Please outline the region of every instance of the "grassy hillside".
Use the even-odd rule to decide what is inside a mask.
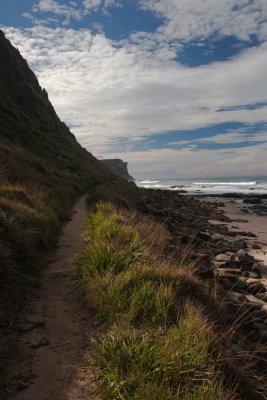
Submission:
[[[29,281],[28,277],[36,273],[43,259],[42,254],[53,245],[61,222],[66,219],[71,206],[78,195],[87,191],[93,195],[100,186],[105,186],[105,190],[116,187],[118,193],[134,190],[134,186],[128,185],[108,170],[89,153],[78,144],[74,136],[65,124],[59,120],[48,98],[46,91],[41,88],[37,79],[17,50],[11,44],[0,30],[0,198],[0,265],[1,295],[5,294],[7,289],[9,294],[5,299],[12,303],[16,300],[13,295],[19,298],[19,290],[23,281]],[[10,288],[14,286],[12,293],[10,297]]]

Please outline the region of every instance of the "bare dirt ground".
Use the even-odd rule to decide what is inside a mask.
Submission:
[[[48,267],[44,272],[40,296],[33,303],[20,326],[19,339],[22,350],[18,364],[21,369],[21,382],[16,393],[12,398],[16,400],[73,400],[84,399],[96,400],[94,381],[94,376],[91,370],[81,368],[81,364],[90,358],[90,338],[94,331],[93,323],[88,311],[83,309],[74,295],[71,280],[72,261],[83,246],[84,240],[82,236],[83,228],[87,213],[86,198],[82,197],[73,209],[72,219],[64,225],[57,249]],[[23,377],[25,371],[29,371],[27,381]]]

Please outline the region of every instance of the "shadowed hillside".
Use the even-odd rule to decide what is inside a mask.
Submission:
[[[58,233],[63,222],[67,220],[73,203],[81,194],[88,193],[90,202],[101,193],[106,197],[111,197],[116,193],[115,199],[122,201],[130,192],[132,199],[137,189],[134,184],[129,184],[115,175],[78,144],[74,136],[65,124],[61,122],[48,98],[47,92],[41,88],[36,77],[20,54],[5,37],[0,30],[0,199],[0,304],[0,324],[2,331],[0,338],[0,392],[10,380],[10,357],[14,350],[14,341],[12,335],[14,312],[20,309],[26,304],[28,294],[34,286],[39,285],[39,269],[49,261],[49,254],[56,246]]]
[[[0,180],[0,274],[2,293],[12,285],[17,288],[13,291],[19,299],[19,291],[16,284],[28,280],[27,276],[35,274],[42,260],[39,253],[50,248],[55,242],[55,238],[61,221],[66,219],[71,206],[78,195],[87,191],[93,196],[95,191],[104,184],[107,192],[109,187],[116,187],[118,193],[126,192],[131,189],[135,190],[133,185],[129,185],[107,169],[88,152],[79,145],[74,136],[65,124],[59,120],[45,90],[41,88],[36,77],[18,51],[11,44],[0,30]],[[16,299],[9,295],[8,299],[12,304]]]

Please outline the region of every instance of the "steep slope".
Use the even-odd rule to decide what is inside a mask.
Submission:
[[[65,124],[61,122],[49,100],[46,91],[40,87],[37,79],[25,60],[0,31],[0,192],[0,265],[1,293],[5,292],[6,287],[10,293],[10,284],[15,286],[15,297],[20,298],[18,288],[23,280],[27,280],[27,276],[35,274],[43,258],[42,254],[55,243],[55,239],[61,221],[67,218],[71,206],[80,193],[89,191],[92,197],[99,186],[104,186],[106,191],[111,187],[117,187],[116,191],[120,193],[135,190],[134,185],[129,185],[106,168],[88,152],[79,145],[74,136]],[[12,303],[16,300],[13,296],[8,296],[8,300]]]
[[[8,168],[8,173],[12,180],[27,182],[33,182],[38,175],[37,181],[50,188],[59,185],[66,190],[70,190],[66,185],[69,180],[73,181],[72,188],[83,189],[86,185],[88,178],[93,179],[97,173],[98,178],[110,178],[111,176],[94,157],[80,146],[65,124],[60,121],[48,99],[46,91],[41,89],[37,79],[17,50],[11,46],[10,42],[4,38],[4,34],[0,31],[0,114],[1,126],[0,130],[1,144],[1,168],[5,173]]]
[[[14,348],[14,342],[10,341],[10,331],[12,331],[14,312],[24,306],[33,286],[38,285],[38,277],[40,269],[49,259],[49,251],[54,249],[62,222],[67,220],[73,203],[81,194],[88,193],[91,200],[95,199],[101,193],[106,198],[116,193],[121,201],[130,194],[133,199],[137,189],[134,184],[130,184],[115,175],[78,144],[74,136],[65,124],[61,122],[48,98],[46,91],[40,87],[37,79],[25,60],[0,31],[0,198],[0,328],[0,393],[10,378],[8,366],[11,354]]]

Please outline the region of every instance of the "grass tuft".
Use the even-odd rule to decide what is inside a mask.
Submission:
[[[239,388],[237,380],[230,372],[230,356],[223,346],[224,338],[218,334],[200,303],[203,293],[199,283],[193,275],[191,262],[187,261],[188,250],[166,257],[166,249],[169,239],[168,234],[161,225],[128,210],[118,208],[109,203],[99,203],[88,218],[86,229],[88,244],[75,261],[75,281],[77,289],[93,309],[98,320],[102,322],[108,322],[109,329],[98,341],[94,361],[99,384],[99,392],[102,399],[111,400],[145,399],[158,400],[166,399],[197,400],[211,399],[218,400],[231,400],[238,399]]]
[[[213,340],[212,328],[205,319],[200,309],[188,303],[178,324],[167,331],[155,330],[144,331],[140,330],[129,330],[125,332],[118,326],[109,334],[103,337],[98,344],[95,366],[100,370],[99,382],[99,388],[102,399],[160,399],[179,399],[202,400],[206,399],[231,400],[237,398],[230,389],[225,386],[216,358],[212,357],[209,347]]]

